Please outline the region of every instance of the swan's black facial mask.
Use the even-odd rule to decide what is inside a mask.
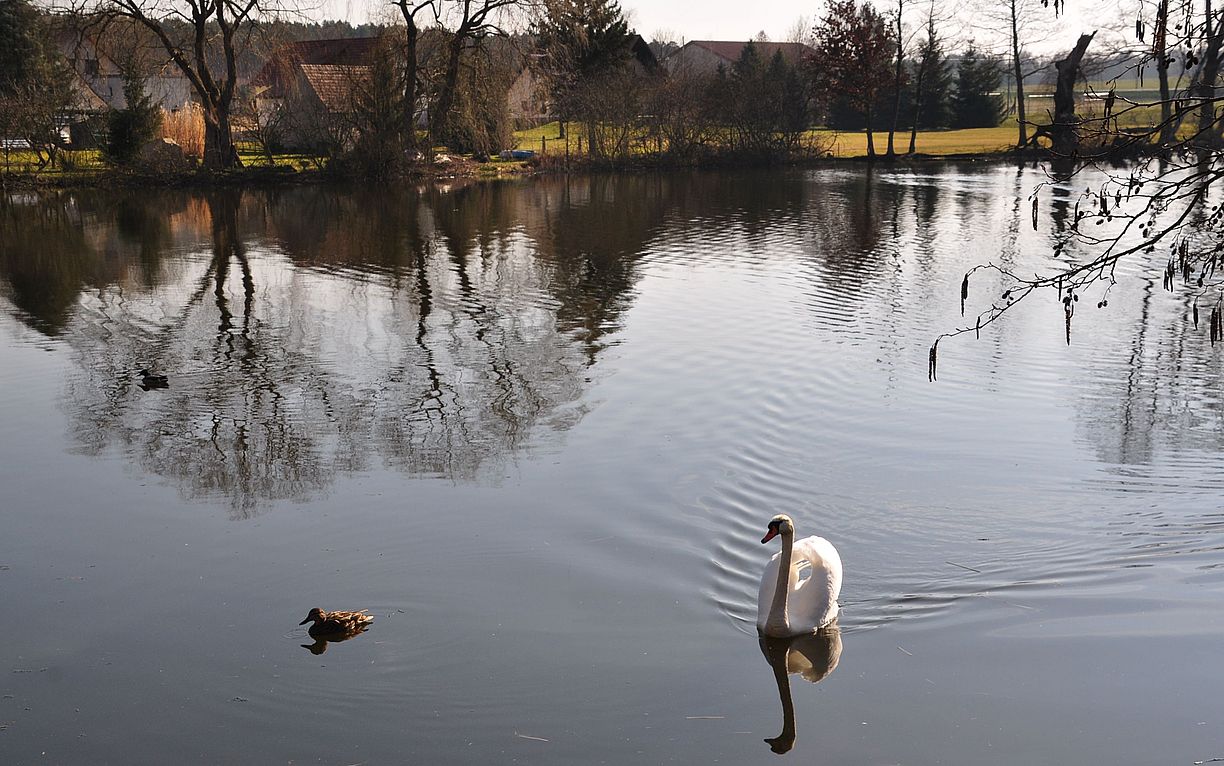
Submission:
[[[763,544],[768,542],[779,534],[780,525],[777,523],[770,523],[767,534],[762,538],[761,543]]]

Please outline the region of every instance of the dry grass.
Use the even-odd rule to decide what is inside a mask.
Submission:
[[[1004,152],[1010,150],[1016,142],[1018,133],[1014,120],[1009,120],[994,128],[930,131],[920,131],[917,136],[916,152],[932,155],[973,154]],[[823,129],[808,132],[808,138],[822,145],[828,145],[830,153],[839,158],[865,157],[867,153],[865,132],[842,132]],[[545,156],[565,153],[566,140],[557,138],[558,125],[554,122],[539,127],[515,132],[515,139],[519,148],[541,151],[541,138],[545,141]],[[567,137],[571,153],[578,154],[578,138],[580,131],[572,125]],[[909,134],[907,130],[896,135],[896,147],[901,154],[908,150]],[[876,152],[883,155],[887,142],[887,133],[877,131],[874,136]]]
[[[916,138],[916,151],[923,154],[934,155],[972,154],[1004,152],[1012,148],[1017,140],[1017,130],[1014,124],[991,128],[981,128],[939,131],[919,131]],[[862,132],[838,132],[822,130],[814,132],[833,141],[832,155],[842,158],[863,157],[867,155],[867,145],[866,134]],[[875,132],[872,137],[877,154],[883,154],[887,146],[887,132]],[[898,153],[907,152],[909,144],[909,131],[899,132],[894,140]]]
[[[182,109],[172,112],[162,111],[162,122],[161,137],[170,139],[176,142],[188,157],[194,157],[197,161],[202,159],[204,148],[204,121],[201,108],[195,104],[190,104]]]

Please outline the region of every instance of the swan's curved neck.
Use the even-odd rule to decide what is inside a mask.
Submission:
[[[784,533],[782,535],[782,548],[778,571],[778,577],[766,625],[768,633],[772,635],[787,635],[789,624],[787,609],[793,551],[793,533]]]

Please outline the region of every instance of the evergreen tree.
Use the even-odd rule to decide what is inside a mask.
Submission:
[[[628,63],[632,53],[633,36],[619,4],[613,0],[549,0],[544,5],[545,13],[533,26],[539,50],[544,54],[541,64],[554,106],[562,119],[586,117],[583,113],[591,100],[591,90],[602,79],[613,75]]]
[[[44,58],[43,39],[40,21],[36,10],[24,0],[0,0],[0,96],[13,94],[19,86],[40,75],[40,66]]]
[[[923,71],[920,86],[915,94],[919,102],[919,108],[917,118],[918,128],[925,130],[947,127],[952,123],[953,72],[947,57],[942,48],[942,42],[938,37],[923,39],[917,52],[918,61],[913,63],[915,67],[921,66]]]
[[[112,110],[108,116],[108,134],[105,154],[111,163],[119,165],[129,164],[136,159],[142,147],[157,136],[161,126],[161,112],[146,92],[144,79],[135,66],[128,66],[123,73],[123,87],[126,104],[123,109]]]
[[[729,73],[720,68],[717,83],[717,98],[724,121],[729,127],[731,144],[738,151],[765,157],[782,156],[794,150],[809,123],[808,95],[802,74],[777,51],[768,61],[763,61],[756,43],[750,40],[741,50],[740,56],[732,65]]]
[[[996,127],[1001,121],[1003,106],[999,91],[1002,81],[1002,70],[997,60],[984,56],[971,46],[963,55],[957,69],[957,91],[953,100],[953,126],[959,128]]]
[[[776,90],[777,116],[777,128],[785,136],[794,136],[794,139],[787,139],[789,144],[810,126],[809,96],[804,80],[798,68],[787,64],[779,51],[773,56],[767,76]]]

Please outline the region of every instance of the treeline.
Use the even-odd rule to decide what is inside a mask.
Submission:
[[[555,13],[535,27],[540,69],[549,99],[562,119],[574,119],[583,125],[592,155],[621,158],[638,150],[689,158],[732,153],[761,158],[782,158],[823,151],[822,139],[810,129],[822,125],[839,130],[882,130],[990,127],[998,125],[1003,115],[1001,62],[969,45],[955,60],[949,58],[933,21],[913,56],[905,56],[900,43],[901,30],[871,5],[853,0],[833,1],[809,35],[812,45],[804,54],[761,56],[768,40],[748,41],[735,61],[712,72],[672,65],[652,77],[634,64],[631,35],[615,2],[592,0],[563,5],[577,12],[572,19]],[[872,135],[868,132],[869,154],[874,154]]]
[[[24,138],[49,162],[55,161],[66,116],[80,111],[61,44],[65,38],[91,39],[122,69],[125,106],[106,115],[105,157],[118,166],[139,160],[141,146],[159,133],[161,116],[143,81],[156,70],[168,68],[190,84],[201,124],[200,162],[215,170],[241,165],[236,142],[244,139],[269,156],[290,147],[305,151],[333,169],[364,175],[395,175],[431,159],[436,146],[485,158],[513,145],[513,123],[508,93],[529,72],[527,97],[565,130],[576,130],[585,155],[609,162],[650,154],[685,163],[728,157],[773,160],[818,153],[827,149],[812,128],[823,125],[841,130],[888,130],[890,155],[896,130],[994,126],[1001,116],[999,63],[971,47],[952,60],[932,23],[923,44],[907,56],[900,45],[901,26],[860,0],[834,0],[810,32],[811,47],[785,56],[764,40],[744,45],[736,60],[714,70],[661,65],[614,0],[396,0],[400,23],[389,25],[300,24],[278,20],[287,7],[269,0],[215,0],[188,14],[168,15],[162,0],[91,0],[69,14],[40,12],[27,0],[0,0],[0,138]],[[277,90],[251,80],[289,41],[349,37],[379,37],[362,59],[328,71],[327,93],[303,90],[287,74]],[[876,151],[868,131],[869,154]]]
[[[904,76],[899,95],[891,85],[881,93],[873,107],[873,131],[887,131],[891,125],[891,108],[894,102],[900,102],[898,127],[904,129],[932,130],[994,127],[1000,124],[1004,113],[1004,103],[1000,91],[1003,85],[1003,69],[999,60],[971,46],[957,56],[949,57],[938,47],[927,57],[926,70],[918,77],[925,51],[919,50],[915,58],[904,60]],[[866,124],[865,113],[856,110],[844,98],[833,101],[823,123],[836,130],[863,130]]]

